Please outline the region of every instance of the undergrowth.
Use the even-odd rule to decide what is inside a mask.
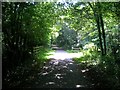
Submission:
[[[110,53],[105,56],[102,56],[100,53],[100,52],[93,48],[89,48],[91,49],[83,50],[82,49],[83,55],[83,56],[79,58],[74,58],[74,60],[75,60],[81,64],[82,67],[83,65],[84,69],[88,69],[90,70],[84,73],[91,79],[91,80],[94,84],[95,87],[104,88],[119,89],[120,89],[120,67],[116,61],[113,55]]]
[[[35,49],[34,47],[34,52],[32,56],[34,56],[29,58],[29,59],[22,63],[13,70],[9,71],[8,69],[7,74],[7,75],[3,80],[4,86],[2,87],[8,87],[12,88],[13,87],[17,87],[30,86],[30,83],[31,85],[33,80],[34,82],[35,77],[38,77],[36,76],[39,71],[40,73],[41,68],[45,63],[47,59],[46,57],[47,55],[46,53],[51,51],[52,50],[47,48],[41,47],[36,47]]]

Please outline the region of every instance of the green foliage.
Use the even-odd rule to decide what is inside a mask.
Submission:
[[[88,43],[90,44],[86,44],[83,48],[85,49],[80,51],[83,53],[83,56],[79,58],[75,58],[75,60],[77,60],[82,63],[83,61],[83,63],[87,63],[89,65],[97,65],[100,61],[100,54],[97,49],[97,47],[93,44],[95,43]]]
[[[31,3],[19,3],[15,2],[17,3],[3,3],[2,8],[3,6],[3,49],[4,55],[6,55],[5,53],[11,52],[9,53],[13,54],[14,51],[16,54],[16,58],[25,59],[22,57],[26,54],[33,53],[33,47],[40,46],[45,46],[49,45],[50,41],[50,35],[51,31],[49,28],[53,25],[54,19],[53,21],[54,16],[51,14],[49,14],[54,12],[53,4],[51,3],[39,3],[35,4]],[[16,60],[13,62],[17,62],[14,55],[13,58]],[[3,56],[9,58],[9,56]],[[19,52],[20,54],[17,53]],[[22,56],[20,56],[21,54]],[[12,61],[12,58],[11,59]]]
[[[79,50],[65,50],[69,53],[79,53],[81,51]]]
[[[15,69],[17,66],[21,66],[21,63],[28,64],[30,64],[25,62],[29,62],[34,59],[35,59],[39,62],[43,62],[45,60],[46,50],[45,48],[38,48],[40,49],[36,52],[34,52],[34,48],[39,46],[43,47],[48,47],[50,44],[51,29],[49,28],[55,23],[54,11],[53,3],[38,3],[14,2],[5,2],[7,3],[2,3],[2,8],[3,14],[2,12],[3,18],[2,26],[3,28],[3,41],[2,45],[3,49],[3,71],[4,80],[7,76],[7,71]],[[8,84],[5,80],[4,85],[7,84]]]
[[[74,30],[70,30],[67,26],[63,26],[62,30],[59,31],[59,36],[57,38],[57,44],[60,46],[64,47],[66,49],[72,49],[72,47],[74,47],[77,42],[77,35],[75,31]]]
[[[88,71],[89,72],[87,72],[90,78],[94,78],[92,79],[91,79],[93,83],[97,83],[99,83],[99,85],[97,86],[97,84],[96,85],[96,87],[107,87],[109,88],[118,89],[119,87],[120,81],[119,83],[120,77],[119,78],[120,72],[120,67],[118,63],[116,63],[116,60],[112,54],[109,54],[105,56],[101,56],[100,54],[101,53],[92,48],[90,48],[81,52],[85,53],[84,54],[84,56],[79,58],[75,58],[75,60],[79,62],[84,69],[86,69],[87,67]],[[92,72],[92,77],[91,75]]]
[[[84,49],[80,51],[84,54],[81,58],[74,59],[80,61],[80,63],[84,63],[85,64],[89,67],[90,65],[96,72],[98,71],[100,75],[103,74],[105,82],[106,80],[108,85],[109,86],[118,87],[120,83],[120,77],[119,79],[120,73],[120,31],[119,16],[120,12],[119,3],[113,2],[94,2],[90,3],[84,2],[80,2],[74,3],[76,4],[65,2],[67,3],[62,3],[42,2],[38,3],[14,2],[6,2],[2,3],[2,14],[3,18],[2,23],[3,32],[2,34],[3,40],[2,45],[3,51],[2,56],[3,54],[3,71],[5,71],[3,74],[4,78],[7,74],[9,70],[7,69],[13,69],[17,66],[22,64],[23,63],[27,64],[30,60],[32,63],[34,58],[36,60],[40,63],[45,61],[46,59],[45,55],[46,57],[48,51],[46,48],[52,44],[56,44],[56,43],[60,46],[62,46],[67,49],[71,49],[73,47],[83,48]],[[100,53],[102,51],[107,52],[106,56],[101,56]],[[36,61],[32,64],[32,66],[36,66]],[[104,48],[107,46],[107,49]],[[57,35],[59,32],[59,36]],[[98,77],[101,79],[103,78]],[[23,70],[24,72],[24,67]]]
[[[5,63],[5,65],[4,69],[7,68],[12,68],[16,65],[21,64],[19,63],[24,61],[24,58],[31,57],[32,49],[32,45],[34,44],[29,42],[32,42],[30,39],[30,37],[31,37],[28,31],[29,29],[27,31],[23,28],[27,28],[27,25],[31,24],[30,23],[31,17],[28,12],[24,13],[24,11],[30,10],[34,10],[33,9],[29,7],[32,7],[32,4],[30,3],[26,4],[28,3],[14,3],[10,2],[12,3],[4,3],[2,4],[3,12],[3,63]],[[25,23],[24,23],[23,19],[27,18],[26,17],[26,14],[28,14],[28,17]]]
[[[45,61],[46,59],[47,61],[47,57],[46,57],[48,52],[50,52],[50,49],[47,48],[43,46],[39,46],[34,48],[34,52],[35,60],[39,63],[41,63]]]
[[[32,29],[33,29],[35,34],[34,33],[34,38],[36,39],[34,39],[38,45],[49,45],[50,41],[50,37],[51,33],[50,35],[51,31],[50,28],[53,24],[54,22],[53,18],[54,20],[54,17],[52,13],[54,13],[53,10],[54,12],[53,4],[51,3],[41,3],[35,6],[35,16],[31,17],[33,18]]]

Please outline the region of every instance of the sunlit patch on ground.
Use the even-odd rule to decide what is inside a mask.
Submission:
[[[83,73],[87,71],[89,71],[89,69],[84,69],[86,70],[81,70]]]
[[[85,85],[76,85],[76,88],[85,87]]]
[[[39,85],[35,85],[35,87],[39,88],[40,87],[45,88],[43,87],[48,88],[64,88],[62,87],[71,88],[75,88],[88,87],[92,87],[91,83],[88,78],[83,74],[88,71],[90,70],[86,69],[81,69],[76,62],[72,59],[70,59],[77,56],[77,53],[75,56],[75,53],[69,53],[63,50],[56,50],[56,52],[54,53],[52,52],[51,58],[49,62],[45,64],[46,65],[41,68],[43,68],[42,71],[39,71],[39,80],[38,78]]]
[[[46,85],[56,84],[54,83],[56,82],[50,82],[46,83]]]
[[[50,58],[55,59],[59,60],[58,59],[62,60],[67,59],[78,58],[84,55],[83,54],[82,52],[76,53],[68,53],[62,50],[58,50],[55,52],[48,53],[48,54],[47,58],[51,59]]]

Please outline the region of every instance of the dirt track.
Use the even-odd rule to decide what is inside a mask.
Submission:
[[[81,66],[79,66],[81,65],[75,62],[70,58],[69,53],[66,52],[62,50],[57,50],[56,52],[56,56],[54,56],[59,58],[53,58],[42,67],[42,72],[41,70],[38,74],[38,77],[35,82],[35,84],[31,87],[38,88],[77,88],[84,87],[88,88],[92,87],[92,85],[89,80],[85,75],[84,77],[84,72],[88,70],[82,70]]]

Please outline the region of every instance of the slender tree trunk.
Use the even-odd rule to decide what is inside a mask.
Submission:
[[[102,14],[100,14],[100,18],[102,31],[103,38],[104,46],[104,55],[106,55],[106,43],[105,34],[104,25],[103,21]]]
[[[99,36],[99,40],[101,49],[102,55],[104,55],[104,51],[102,43],[101,33],[100,26],[100,21],[99,23],[100,19],[99,16],[96,16],[97,28],[98,28]]]
[[[100,2],[97,3],[98,7],[98,12],[100,23],[102,31],[103,42],[104,46],[104,55],[106,55],[106,45],[105,32],[103,19],[101,9],[102,8]]]
[[[101,31],[100,27],[101,25],[100,18],[101,20],[99,13],[99,9],[100,7],[98,2],[97,4],[97,8],[96,9],[92,7],[94,6],[90,5],[92,4],[88,2],[88,3],[92,9],[94,14],[95,19],[97,24],[97,26],[99,37],[99,41],[101,49],[101,52],[103,56],[104,54],[104,49],[102,44]],[[105,32],[104,35],[105,37]],[[95,2],[95,4],[96,4],[96,3]],[[103,29],[104,29],[104,28],[103,27]]]

